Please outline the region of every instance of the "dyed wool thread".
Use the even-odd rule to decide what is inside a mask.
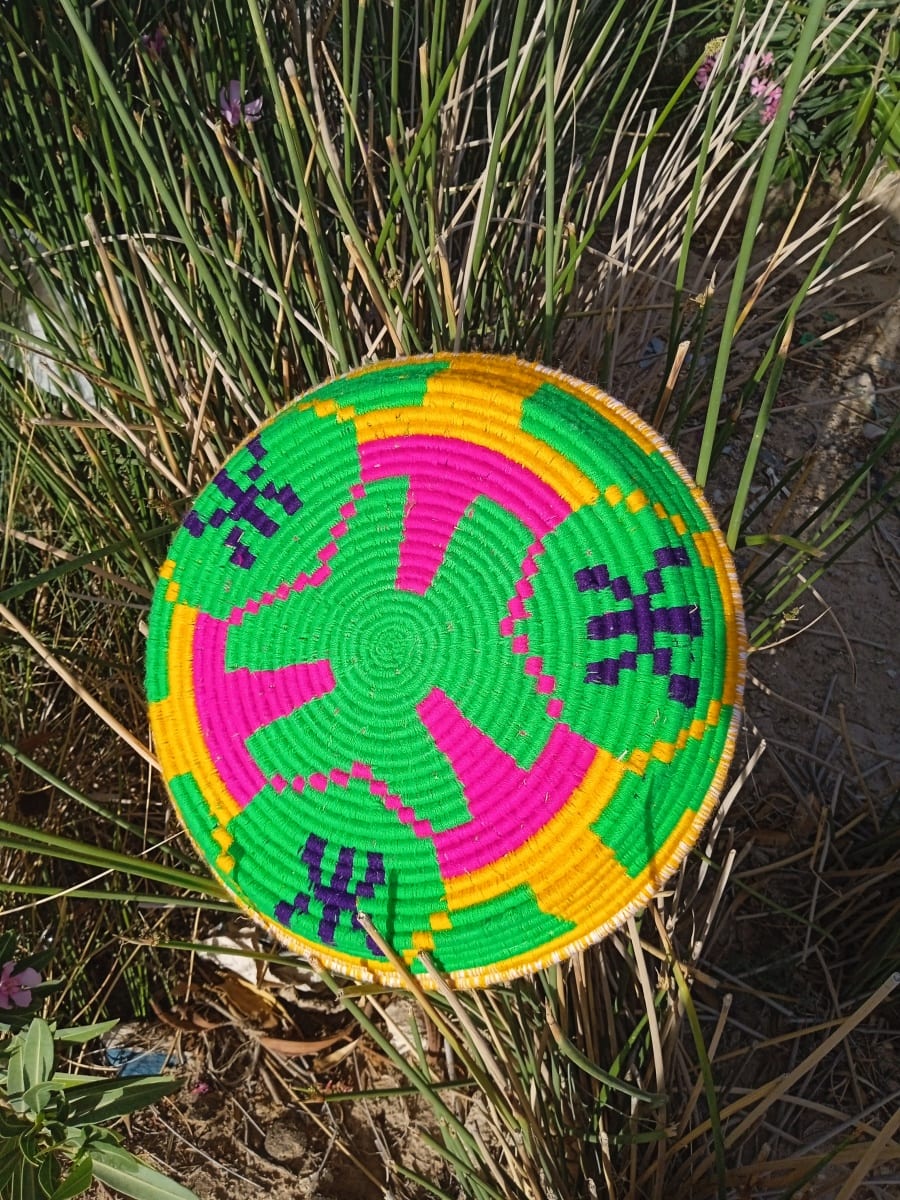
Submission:
[[[322,385],[284,409],[235,451],[186,515],[163,565],[151,612],[146,678],[153,734],[170,795],[195,846],[240,905],[308,959],[360,979],[403,982],[358,919],[363,913],[417,974],[424,950],[456,986],[480,986],[539,969],[599,939],[656,892],[694,843],[720,792],[734,748],[744,682],[745,638],[740,595],[731,558],[703,496],[664,441],[634,414],[595,388],[543,367],[489,355],[444,355],[378,364]]]

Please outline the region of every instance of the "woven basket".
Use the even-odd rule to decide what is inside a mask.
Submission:
[[[655,893],[693,845],[720,792],[733,751],[744,680],[745,639],[739,590],[729,552],[698,488],[661,438],[635,415],[593,387],[539,366],[483,355],[445,355],[376,365],[322,385],[271,419],[233,454],[188,512],[161,570],[150,619],[147,676],[152,731],[171,797],[194,844],[240,905],[310,960],[359,979],[404,982],[378,942],[383,939],[418,974],[423,950],[454,986],[479,986],[537,970],[598,940]]]

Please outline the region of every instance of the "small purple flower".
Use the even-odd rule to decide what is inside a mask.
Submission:
[[[156,29],[152,34],[142,36],[141,40],[144,51],[149,54],[152,59],[158,59],[162,54],[166,44],[167,38],[167,32],[164,26],[160,25]]]
[[[242,105],[240,84],[238,80],[232,79],[227,86],[220,89],[219,100],[220,110],[224,119],[230,127],[236,128],[243,120],[245,124],[250,125],[260,119],[264,99],[260,97]]]
[[[260,119],[263,105],[263,99],[261,96],[247,103],[243,107],[243,114],[245,123],[249,125]]]
[[[227,89],[223,87],[220,91],[219,98],[220,109],[225,120],[231,127],[236,127],[241,123],[242,109],[240,97],[240,84],[238,80],[231,80]]]
[[[9,1009],[14,1005],[20,1007],[28,1007],[31,1002],[31,989],[35,987],[41,983],[41,975],[33,968],[27,966],[16,973],[16,962],[10,961],[4,964],[0,970],[0,1009]]]

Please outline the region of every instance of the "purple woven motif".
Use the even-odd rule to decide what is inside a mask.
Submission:
[[[322,864],[327,844],[324,838],[310,833],[299,858],[306,865],[311,893],[299,892],[293,902],[281,901],[275,907],[274,916],[282,925],[289,926],[291,917],[296,913],[308,914],[311,898],[322,905],[322,916],[318,929],[318,936],[327,945],[334,945],[336,931],[343,913],[351,913],[350,928],[363,932],[358,915],[358,900],[373,899],[375,888],[386,882],[383,855],[369,851],[366,856],[367,864],[364,879],[351,888],[355,853],[354,847],[340,847],[336,866],[328,883],[323,880]],[[384,957],[382,952],[366,933],[365,938],[367,947],[373,955]]]
[[[654,552],[655,567],[644,574],[645,593],[635,594],[626,576],[611,578],[608,568],[603,563],[575,571],[574,578],[578,592],[610,590],[616,600],[631,600],[631,608],[612,611],[590,618],[587,623],[587,637],[592,640],[608,640],[631,634],[637,638],[636,650],[587,664],[585,682],[614,686],[618,684],[621,671],[637,669],[639,655],[651,655],[654,674],[669,677],[668,696],[689,708],[696,703],[700,681],[679,673],[672,673],[672,648],[656,645],[657,635],[664,633],[688,636],[691,640],[703,636],[699,608],[695,604],[652,608],[651,598],[664,592],[662,569],[673,567],[690,567],[690,561],[684,547],[662,547]]]
[[[227,520],[234,524],[224,539],[224,544],[233,550],[229,560],[237,566],[248,570],[256,561],[256,556],[243,541],[241,524],[248,525],[267,538],[271,538],[281,528],[257,502],[260,497],[277,502],[288,517],[294,515],[302,506],[302,502],[288,483],[279,488],[269,481],[261,490],[256,483],[266,471],[261,462],[268,452],[257,435],[246,446],[255,461],[244,473],[251,482],[243,488],[223,470],[216,475],[212,482],[225,499],[231,502],[231,508],[217,507],[206,522],[193,510],[184,517],[183,525],[192,536],[198,538],[209,528],[219,529]]]

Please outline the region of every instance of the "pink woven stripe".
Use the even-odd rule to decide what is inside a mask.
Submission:
[[[537,538],[543,537],[572,511],[569,505],[535,474],[497,452],[453,438],[425,435],[412,435],[404,438],[375,440],[359,447],[363,484],[398,475],[409,476],[409,494],[396,583],[398,589],[425,594],[441,564],[451,538],[469,506],[483,495],[518,517]]]
[[[329,692],[337,685],[330,663],[325,659],[291,665],[268,671],[251,671],[247,667],[227,672],[225,658],[228,623],[200,613],[197,619],[193,644],[193,683],[198,718],[211,758],[232,796],[244,808],[267,782],[248,751],[246,741],[256,730],[294,711],[311,700]]]
[[[439,749],[446,755],[461,784],[471,819],[452,829],[432,834],[443,879],[450,878],[484,867],[523,845],[559,811],[582,781],[595,756],[596,747],[564,724],[557,724],[533,766],[526,770],[462,715],[452,700],[436,688],[417,706],[417,713]]]

